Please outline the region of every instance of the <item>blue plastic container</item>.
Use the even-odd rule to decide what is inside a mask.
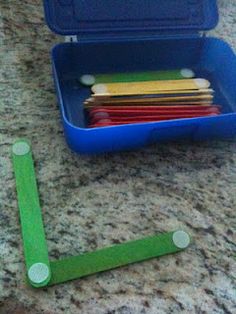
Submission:
[[[52,51],[53,71],[64,126],[65,136],[70,148],[79,153],[99,153],[135,149],[155,142],[176,141],[185,139],[197,141],[219,138],[229,138],[236,135],[236,56],[228,44],[220,39],[203,36],[199,31],[205,31],[215,27],[218,21],[217,5],[215,0],[97,0],[44,0],[44,4],[47,23],[52,30],[63,35],[77,35],[77,42],[62,43],[54,47]],[[192,68],[198,77],[203,77],[210,80],[216,92],[214,103],[222,106],[224,112],[219,116],[174,120],[169,121],[145,123],[97,128],[91,129],[87,128],[87,117],[83,107],[83,101],[90,95],[90,89],[80,85],[79,80],[81,74],[111,72],[176,69],[177,68]]]

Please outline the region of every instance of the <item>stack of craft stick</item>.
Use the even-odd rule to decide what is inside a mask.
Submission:
[[[180,71],[152,72],[106,75],[99,75],[95,76],[87,75],[81,77],[81,83],[91,87],[92,95],[84,103],[85,108],[89,111],[89,127],[100,127],[127,124],[162,121],[176,119],[203,117],[216,115],[220,114],[220,107],[213,104],[214,92],[209,81],[202,78],[194,78],[194,73],[190,70],[182,70]]]

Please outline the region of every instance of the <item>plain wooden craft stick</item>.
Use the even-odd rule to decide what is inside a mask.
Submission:
[[[141,103],[139,104],[150,102],[161,102],[180,101],[188,101],[207,100],[213,100],[213,95],[201,95],[199,96],[185,96],[173,97],[147,98],[142,98],[126,99],[116,100],[112,99],[102,100],[89,99],[83,104],[87,105],[91,104],[92,105],[96,105],[101,103],[106,104],[106,103],[111,105],[114,104],[120,104],[124,103],[126,104],[131,103],[129,104],[136,103]]]

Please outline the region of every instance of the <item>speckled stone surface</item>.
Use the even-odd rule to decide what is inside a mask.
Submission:
[[[46,314],[75,313],[89,314],[180,313],[236,313],[236,265],[233,257],[235,253],[236,207],[236,141],[197,144],[172,144],[155,146],[135,152],[95,157],[83,157],[73,154],[65,143],[51,75],[49,51],[53,44],[61,40],[52,34],[44,23],[41,0],[0,0],[0,177],[1,181],[0,196],[0,313],[31,314],[42,313]],[[188,250],[180,254],[150,261],[38,291],[28,288],[24,282],[25,270],[14,179],[10,155],[11,145],[17,137],[25,137],[32,141],[42,208],[51,259],[82,253],[115,243],[180,228],[187,230],[194,237],[194,242]],[[236,0],[220,0],[219,4],[221,17],[220,25],[213,34],[226,39],[236,49]]]

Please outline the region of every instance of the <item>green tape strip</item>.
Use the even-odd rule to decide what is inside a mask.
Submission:
[[[20,213],[25,258],[28,277],[31,284],[35,287],[41,287],[47,285],[51,276],[50,265],[42,218],[34,169],[30,146],[28,142],[22,140],[15,143],[12,148],[13,156],[13,163],[16,181],[16,185],[18,197],[18,202]]]
[[[117,245],[99,250],[94,252],[72,257],[65,259],[51,262],[51,266],[52,276],[49,285],[52,285],[61,283],[93,274],[130,264],[165,255],[179,252],[186,248],[189,245],[190,241],[188,234],[182,231],[177,231],[163,234]]]
[[[158,71],[141,72],[125,73],[102,74],[88,75],[81,75],[80,81],[83,85],[90,86],[95,84],[104,83],[111,83],[134,82],[151,81],[162,80],[175,80],[188,78],[192,78],[195,76],[194,72],[190,69],[184,69],[180,70]]]

